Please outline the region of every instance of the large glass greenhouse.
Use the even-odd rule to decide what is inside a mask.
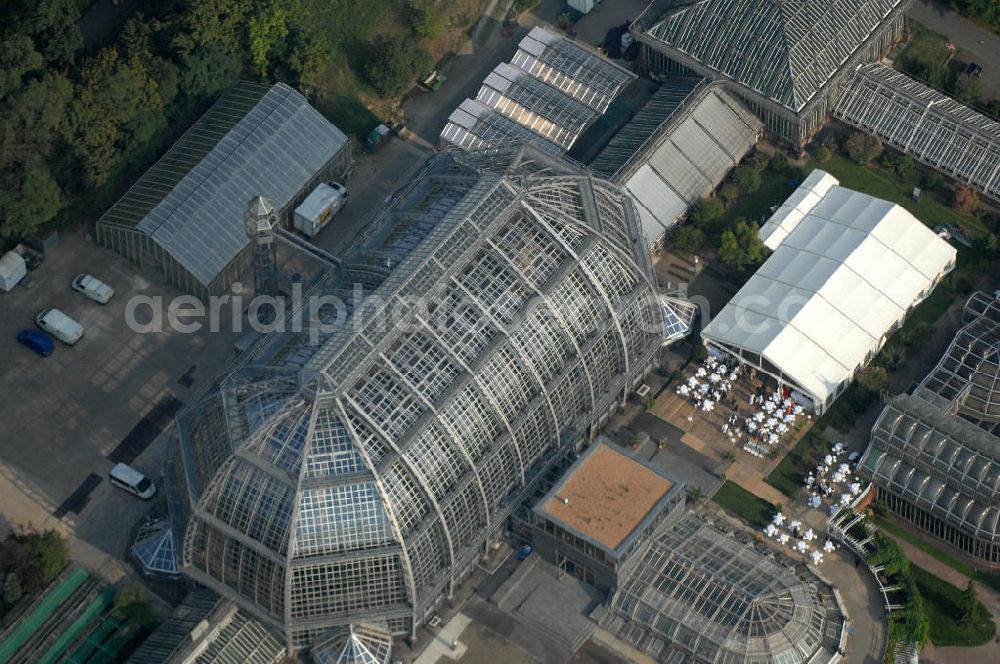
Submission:
[[[972,295],[965,308],[966,323],[959,331],[939,363],[912,393],[895,396],[881,413],[873,429],[870,446],[862,458],[857,471],[876,485],[879,499],[901,517],[963,551],[991,565],[1000,564],[1000,388],[1000,303],[981,291]]]
[[[545,473],[596,430],[651,368],[664,332],[654,277],[632,204],[619,188],[579,172],[529,145],[500,173],[472,168],[456,150],[437,156],[380,211],[343,265],[314,285],[313,295],[342,296],[339,306],[307,308],[303,317],[315,323],[299,331],[270,334],[244,355],[225,380],[179,417],[177,434],[192,513],[184,542],[183,569],[188,576],[228,597],[283,636],[293,652],[330,638],[331,629],[361,623],[386,625],[393,635],[412,635],[473,568],[498,537],[508,514],[533,492]],[[352,289],[365,297],[351,301]]]
[[[662,662],[686,662],[710,664],[793,664],[807,662],[821,664],[839,661],[846,636],[846,614],[833,589],[806,570],[794,568],[790,559],[775,559],[727,535],[695,515],[689,515],[647,549],[632,575],[613,595],[602,625],[625,641]]]

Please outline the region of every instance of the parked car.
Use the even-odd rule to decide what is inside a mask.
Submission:
[[[35,321],[39,328],[50,334],[67,345],[74,345],[84,334],[84,328],[77,322],[58,309],[50,308],[41,311],[36,317]]]
[[[966,67],[963,73],[971,78],[977,78],[981,76],[983,70],[981,66],[975,63],[970,62]]]
[[[19,332],[17,336],[17,341],[42,357],[48,357],[55,350],[55,345],[52,339],[46,333],[35,330],[26,329]]]
[[[114,292],[111,286],[98,279],[92,275],[86,274],[80,274],[74,278],[71,284],[72,289],[83,294],[90,299],[101,304],[107,304],[113,296]]]
[[[147,477],[137,470],[124,463],[118,463],[111,470],[109,474],[109,480],[111,484],[144,500],[148,500],[154,496],[156,492],[156,487]]]

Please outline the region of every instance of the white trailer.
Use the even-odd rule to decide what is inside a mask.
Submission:
[[[5,292],[11,290],[24,278],[27,273],[26,263],[23,257],[14,251],[9,251],[0,258],[0,290]]]
[[[315,237],[329,221],[346,203],[349,195],[346,187],[336,182],[320,183],[294,211],[293,226],[309,238]]]

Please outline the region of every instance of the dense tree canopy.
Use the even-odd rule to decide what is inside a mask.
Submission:
[[[404,5],[396,0],[172,0],[151,3],[97,43],[84,44],[78,26],[81,4],[76,0],[8,0],[0,4],[0,238],[8,242],[34,234],[41,225],[53,220],[91,218],[113,201],[134,174],[158,154],[176,126],[186,126],[237,79],[244,75],[269,81],[280,80],[309,90],[335,63],[351,68],[381,95],[394,96],[402,93],[433,66],[424,44],[451,27],[439,3],[420,0]],[[395,27],[391,35],[377,36],[387,22]],[[77,214],[60,214],[68,207]]]

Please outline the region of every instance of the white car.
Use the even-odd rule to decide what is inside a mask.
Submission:
[[[75,277],[70,285],[75,290],[81,293],[90,299],[101,304],[107,304],[113,296],[114,292],[112,287],[93,276],[88,274],[82,274]]]
[[[77,322],[58,309],[54,308],[49,308],[38,313],[35,320],[38,327],[68,345],[73,346],[84,334],[84,328]]]

